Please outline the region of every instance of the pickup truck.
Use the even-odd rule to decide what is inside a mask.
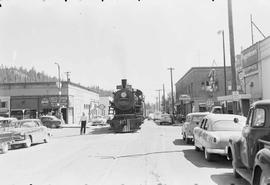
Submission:
[[[263,100],[253,103],[250,107],[245,127],[243,128],[242,133],[240,138],[236,140],[230,139],[229,144],[228,152],[231,153],[232,163],[234,176],[237,178],[242,177],[253,185],[268,184],[270,183],[270,152],[269,148],[270,144],[270,100]]]

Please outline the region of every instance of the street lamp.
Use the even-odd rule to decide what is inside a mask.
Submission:
[[[219,29],[218,34],[222,34],[223,48],[223,56],[224,70],[224,95],[226,96],[227,95],[227,91],[226,78],[226,66],[225,51],[225,47],[224,34],[224,30],[220,30]]]
[[[57,64],[58,72],[58,105],[59,107],[58,114],[60,117],[60,113],[61,109],[60,104],[61,90],[61,86],[60,71],[60,67],[59,63],[55,62],[56,66]]]
[[[161,108],[160,110],[160,93],[161,89],[159,89],[155,91],[158,91],[158,110],[160,113]]]

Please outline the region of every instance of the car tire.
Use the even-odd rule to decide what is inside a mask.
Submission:
[[[238,172],[237,172],[235,168],[233,168],[233,174],[235,178],[240,178],[241,177]]]
[[[209,161],[209,162],[213,160],[213,154],[212,154],[206,151],[208,150],[204,149],[204,156],[207,161]]]
[[[32,142],[31,137],[29,136],[27,136],[25,140],[24,146],[25,148],[29,148],[31,146]]]
[[[48,133],[47,133],[44,139],[44,143],[48,143],[49,141],[49,137],[50,137]]]
[[[186,138],[186,144],[190,144],[191,140],[190,138]]]
[[[3,154],[8,152],[8,144],[6,143],[5,142],[2,146],[1,150]]]
[[[183,141],[187,140],[186,139],[186,136],[184,132],[183,134]]]

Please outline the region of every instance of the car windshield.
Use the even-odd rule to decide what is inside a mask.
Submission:
[[[241,131],[245,123],[246,122],[241,121],[237,123],[236,123],[232,120],[221,120],[217,121],[213,124],[212,129],[214,131]]]

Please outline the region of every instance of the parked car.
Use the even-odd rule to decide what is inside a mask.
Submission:
[[[49,128],[60,128],[62,124],[64,124],[62,120],[57,118],[58,117],[53,116],[45,115],[47,116],[42,116],[40,119],[43,125]]]
[[[158,123],[161,125],[166,124],[173,124],[172,121],[172,115],[164,113],[165,114],[161,114],[160,119],[159,121],[158,119]]]
[[[13,132],[14,136],[13,134],[14,142],[10,145],[14,147],[15,146],[22,145],[27,148],[31,146],[34,143],[40,143],[45,142],[46,144],[49,140],[50,134],[48,131],[47,127],[43,126],[40,120],[38,119],[26,119],[22,120],[18,120],[12,123],[9,130]]]
[[[149,113],[148,118],[148,120],[153,120],[154,118],[154,113]]]
[[[101,116],[95,116],[91,119],[92,125],[93,126],[102,125],[106,125],[107,121],[107,119],[105,117]]]
[[[204,117],[210,113],[208,112],[193,112],[195,113],[190,113],[186,116],[186,120],[183,125],[182,128],[182,135],[184,142],[185,140],[187,144],[194,140],[193,133],[193,131],[195,127],[197,127],[203,118]]]
[[[229,140],[232,159],[233,173],[236,178],[242,177],[253,185],[266,184],[270,184],[270,120],[270,100],[262,100],[256,102],[251,105],[248,115],[246,125],[243,129],[241,137],[237,139],[233,138]]]
[[[153,118],[154,121],[157,121],[161,119],[161,114],[163,113],[159,112],[155,112]]]
[[[12,122],[18,119],[14,118],[4,117],[0,117],[0,149],[1,153],[6,153],[11,146],[11,145],[14,141],[13,136],[13,132],[9,130],[9,127]]]
[[[224,110],[222,106],[213,106],[210,112],[216,114],[223,114],[224,112]]]
[[[203,150],[205,155],[205,159],[208,161],[212,161],[212,154],[217,154],[227,156],[228,154],[227,148],[229,145],[229,138],[240,138],[242,129],[244,126],[247,119],[243,116],[227,114],[209,114],[204,117],[200,123],[199,127],[195,127],[193,132],[194,134],[194,143],[196,151]]]

